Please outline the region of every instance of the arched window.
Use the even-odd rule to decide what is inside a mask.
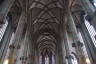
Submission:
[[[73,51],[71,55],[72,56],[72,60],[71,58],[72,64],[78,64],[77,57],[76,59],[76,55]]]
[[[8,21],[6,19],[5,22],[6,20],[5,25],[4,23],[0,29],[0,42],[4,34],[8,24]]]
[[[47,55],[45,56],[39,56],[39,64],[44,64],[42,63],[46,64],[49,64],[49,56]],[[43,60],[45,61],[42,61]]]
[[[87,28],[91,38],[93,42],[95,47],[96,47],[96,39],[95,38],[96,32],[93,26],[85,19],[85,24]]]
[[[49,58],[47,54],[45,57],[45,64],[49,64]]]
[[[40,54],[39,59],[39,64],[42,64],[42,56]]]

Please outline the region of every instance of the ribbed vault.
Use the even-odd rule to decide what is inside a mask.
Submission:
[[[47,54],[51,52],[52,53],[54,53],[56,48],[57,39],[59,38],[57,38],[59,35],[60,25],[62,21],[61,20],[61,16],[63,16],[62,12],[63,13],[64,12],[63,9],[63,4],[61,4],[62,2],[58,0],[34,0],[30,2],[29,9],[31,10],[32,20],[31,20],[33,23],[34,29],[33,27],[34,31],[33,29],[34,39],[35,39],[37,48],[41,54]]]
[[[47,53],[44,51],[55,52],[57,41],[58,38],[60,34],[60,31],[61,27],[60,29],[61,24],[65,21],[63,20],[64,18],[64,13],[66,12],[65,7],[66,9],[65,4],[66,6],[68,5],[68,1],[62,0],[29,0],[29,10],[31,10],[31,18],[33,19],[31,19],[33,26],[33,33],[32,37],[34,34],[34,39],[36,43],[36,45],[40,53],[42,52]],[[69,2],[69,6],[73,13],[74,12],[77,12],[82,9],[81,8],[79,5],[77,0],[73,0]]]
[[[78,22],[80,18],[77,18],[80,16],[76,15],[76,14],[81,11],[82,11],[81,8],[81,7],[78,1],[76,0],[70,0],[72,1],[66,0],[15,0],[14,4],[13,5],[10,10],[10,12],[12,16],[12,23],[15,25],[12,25],[16,27],[20,18],[19,18],[22,11],[25,10],[29,13],[30,13],[28,17],[27,15],[28,19],[26,26],[30,24],[31,24],[31,30],[30,35],[32,35],[32,39],[33,41],[31,42],[34,42],[36,47],[40,53],[50,53],[48,52],[54,53],[56,49],[58,43],[59,45],[59,42],[56,41],[60,38],[60,34],[62,30],[61,26],[62,26],[65,21],[66,21],[67,24],[67,20],[65,19],[68,19],[64,16],[66,13],[66,11],[69,5],[69,7],[72,13],[75,20],[75,23],[79,24],[78,23],[80,22]],[[26,30],[27,29],[23,30],[26,31]],[[28,22],[31,21],[30,23]]]
[[[71,60],[71,52],[77,53],[76,54],[79,63],[82,64],[86,64],[82,62],[83,55],[81,45],[82,44],[79,39],[79,31],[77,27],[80,27],[81,16],[82,10],[83,12],[81,5],[80,0],[1,0],[0,3],[0,25],[3,24],[4,24],[4,19],[8,20],[8,28],[6,29],[10,29],[10,33],[8,33],[10,35],[11,32],[11,28],[12,30],[12,37],[10,36],[10,40],[7,34],[8,39],[4,41],[4,49],[2,46],[2,55],[5,55],[6,51],[7,51],[7,47],[9,47],[8,54],[8,64],[38,64],[40,60],[40,64],[46,64],[46,61],[50,62],[47,64],[66,64],[68,61],[68,64],[72,64],[71,61],[73,58]],[[7,44],[7,40],[9,44],[9,41],[11,42],[12,39],[12,43],[7,46],[5,51],[5,41]],[[81,25],[81,28],[84,30],[82,27],[84,25]],[[6,39],[5,36],[6,34],[4,35],[4,39]],[[9,32],[9,30],[5,30],[7,31]],[[85,4],[84,6],[86,7]],[[1,43],[3,46],[2,42]],[[9,25],[10,23],[10,27]],[[4,32],[6,33],[8,32]],[[2,57],[4,56],[0,56]]]

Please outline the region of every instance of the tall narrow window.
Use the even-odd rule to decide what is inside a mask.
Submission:
[[[2,25],[2,27],[0,29],[0,42],[4,34],[8,24],[8,23],[7,19],[4,25]]]
[[[39,64],[42,64],[42,56],[40,54],[39,59]]]
[[[73,54],[71,56],[73,57],[71,61],[72,61],[72,64],[78,64],[77,59]]]
[[[45,60],[45,64],[49,64],[49,59],[48,55],[46,55]]]
[[[56,56],[52,55],[52,64],[55,64],[55,58],[54,57]]]
[[[93,26],[85,19],[85,24],[87,28],[90,35],[95,47],[96,47],[96,39],[95,38],[96,32]]]

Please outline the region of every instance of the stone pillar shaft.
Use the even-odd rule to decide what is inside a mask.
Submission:
[[[66,63],[65,59],[66,61],[65,57],[66,55],[65,52],[66,54],[64,43],[63,42],[65,41],[61,39],[61,41],[58,51],[58,57],[57,57],[59,61],[59,64],[66,64]]]
[[[15,34],[12,45],[10,45],[10,51],[8,59],[9,57],[9,63],[7,64],[13,64],[15,59],[17,58],[15,57],[16,55],[17,48],[19,44],[22,44],[20,43],[22,39],[22,35],[25,23],[26,19],[26,14],[27,13],[23,12],[21,14],[20,20],[19,20],[17,28]]]
[[[24,40],[22,44],[21,45],[22,49],[21,52],[20,50],[21,54],[19,54],[20,59],[21,57],[20,63],[29,63],[30,64],[32,60],[32,56],[31,51],[32,47],[31,49],[31,42],[29,38],[30,34],[29,29],[30,27],[27,26],[27,28]],[[18,63],[17,62],[17,64],[18,64]]]
[[[32,44],[33,44],[31,36],[31,33],[30,33],[32,29],[31,26],[32,28],[31,23],[31,21],[27,20],[26,16],[25,14],[25,23],[27,21],[28,23],[26,27],[25,34],[23,41],[21,44],[21,48],[20,52],[22,52],[18,54],[19,56],[18,55],[18,60],[16,64],[26,63],[27,64],[34,64],[35,60],[34,62],[34,53],[35,53],[33,49],[34,49]],[[19,58],[21,58],[20,60],[19,62]],[[28,15],[29,17],[29,14]],[[28,17],[28,19],[29,19],[29,18]],[[17,51],[17,53],[18,53],[18,52]]]
[[[67,57],[68,63],[68,64],[72,64],[71,59],[69,56],[70,56],[70,52],[68,42],[68,36],[66,26],[64,24],[64,44],[66,51],[66,55],[68,58]]]
[[[82,51],[83,51],[81,47],[82,46],[78,46],[78,42],[79,40],[77,32],[74,21],[72,17],[71,13],[68,9],[67,14],[68,22],[69,28],[71,32],[73,37],[73,41],[76,45],[75,49],[76,47],[76,51],[78,58],[78,63],[81,64],[86,64],[83,59],[84,59],[84,57]]]

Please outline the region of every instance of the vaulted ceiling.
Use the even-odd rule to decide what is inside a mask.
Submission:
[[[29,9],[31,10],[32,20],[34,27],[34,36],[39,36],[36,38],[37,40],[36,39],[37,43],[36,41],[38,48],[41,53],[43,52],[45,55],[46,51],[47,53],[52,52],[52,53],[55,52],[56,44],[57,40],[56,42],[57,39],[56,38],[59,33],[60,25],[62,21],[63,23],[62,18],[64,14],[61,13],[65,12],[63,10],[63,6],[64,6],[62,2],[63,1],[55,0],[35,0],[33,1],[32,1]]]
[[[30,13],[31,17],[31,21],[33,26],[32,27],[33,35],[31,36],[33,36],[37,47],[41,54],[43,51],[44,55],[47,51],[48,53],[50,52],[54,53],[55,51],[58,38],[60,38],[60,32],[61,28],[60,28],[62,23],[66,21],[62,20],[65,19],[64,16],[66,9],[65,9],[67,5],[66,6],[66,2],[67,4],[69,3],[68,7],[69,6],[71,8],[72,12],[77,12],[81,10],[81,9],[80,5],[79,5],[77,0],[70,0],[68,3],[68,0],[16,0],[15,4],[12,7],[10,11],[12,13],[13,21],[14,21],[13,24],[17,25],[20,15],[21,11],[23,11],[23,8],[26,7],[27,4],[28,10],[29,10],[32,12]]]

